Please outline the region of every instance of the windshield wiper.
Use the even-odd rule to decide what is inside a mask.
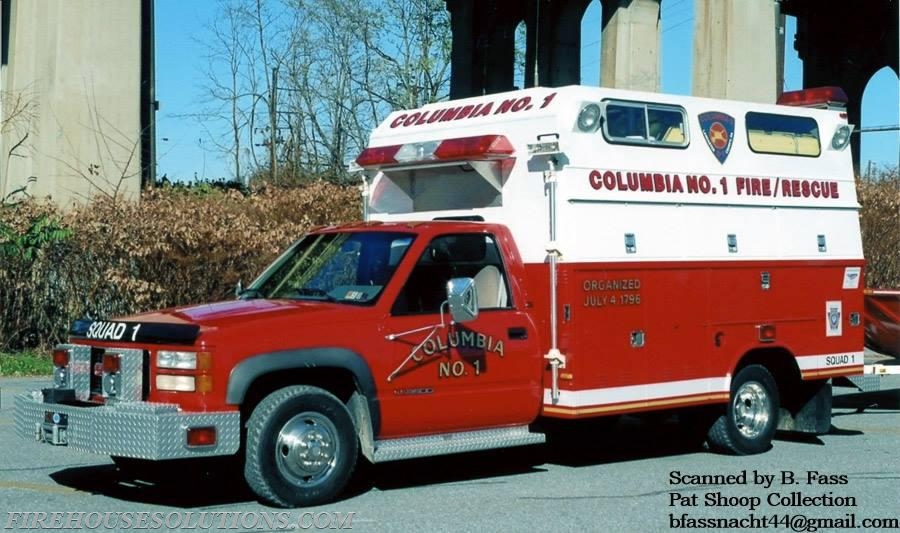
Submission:
[[[253,299],[258,298],[262,298],[265,296],[261,290],[254,288],[249,288],[249,287],[240,291],[238,295],[238,299],[245,300]]]

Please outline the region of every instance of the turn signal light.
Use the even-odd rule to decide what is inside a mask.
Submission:
[[[70,356],[69,350],[65,349],[54,349],[52,353],[52,357],[53,365],[58,368],[65,367],[69,364]]]
[[[774,342],[776,338],[776,330],[775,325],[771,324],[761,325],[756,327],[758,328],[759,340],[762,342]]]
[[[213,381],[211,375],[204,374],[197,376],[196,381],[196,391],[204,394],[212,392],[213,386]]]
[[[187,429],[187,445],[192,447],[199,446],[213,446],[216,444],[217,436],[217,432],[215,426],[205,426],[203,427],[193,427]]]

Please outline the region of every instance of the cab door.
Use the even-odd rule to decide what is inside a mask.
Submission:
[[[541,400],[540,380],[542,364],[534,326],[511,295],[508,277],[494,236],[487,233],[455,233],[435,237],[420,256],[395,301],[383,329],[387,334],[392,370],[384,379],[390,392],[384,398],[382,436],[420,433],[426,427],[430,433],[529,423],[537,416]],[[445,302],[447,280],[467,276],[475,280],[479,303],[479,315],[475,320],[462,324],[452,324]]]

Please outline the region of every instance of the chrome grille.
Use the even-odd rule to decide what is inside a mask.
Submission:
[[[139,401],[146,398],[147,387],[146,380],[145,361],[149,361],[149,354],[145,350],[139,349],[117,348],[104,348],[79,345],[65,344],[58,347],[70,350],[70,359],[69,368],[71,379],[71,385],[75,392],[76,399],[82,401],[90,401],[92,396],[102,396],[102,365],[103,355],[108,352],[120,354],[120,384],[118,394],[109,401]]]

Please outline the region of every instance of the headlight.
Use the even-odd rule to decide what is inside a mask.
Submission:
[[[167,375],[161,374],[156,376],[156,388],[159,390],[163,390],[189,392],[193,392],[195,389],[195,379],[193,376],[173,375]]]
[[[197,352],[161,350],[157,352],[156,361],[157,368],[180,369],[186,369],[190,370],[197,369]]]

